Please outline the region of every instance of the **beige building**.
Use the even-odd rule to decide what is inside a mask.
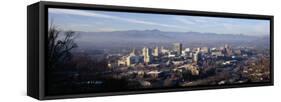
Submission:
[[[150,63],[152,60],[152,53],[151,49],[144,47],[142,50],[143,55],[144,63]]]

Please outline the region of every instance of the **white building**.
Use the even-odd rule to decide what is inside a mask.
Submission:
[[[144,63],[150,63],[152,60],[152,53],[151,49],[144,47],[142,50],[143,55],[143,59]]]

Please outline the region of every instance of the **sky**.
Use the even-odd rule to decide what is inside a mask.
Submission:
[[[270,26],[270,20],[241,19],[237,18],[226,18],[212,17],[196,16],[174,15],[161,14],[141,13],[116,12],[108,11],[87,10],[71,9],[49,8],[48,10],[49,22],[53,21],[52,22],[62,30],[82,31],[87,32],[100,32],[115,31],[138,30],[148,30],[157,29],[161,31],[178,32],[189,32],[191,31],[196,32],[207,33],[230,34],[241,34],[253,36],[269,36]]]

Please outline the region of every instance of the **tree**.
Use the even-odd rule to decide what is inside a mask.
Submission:
[[[51,23],[48,30],[48,65],[50,69],[56,69],[56,67],[60,64],[62,64],[70,60],[72,56],[71,51],[74,48],[78,47],[76,43],[74,41],[77,36],[76,35],[74,31],[69,31],[63,32],[59,30],[57,26],[53,25],[52,21]]]

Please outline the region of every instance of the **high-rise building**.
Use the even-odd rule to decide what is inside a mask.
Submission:
[[[176,51],[178,55],[181,55],[182,53],[182,44],[180,43],[174,43],[174,51]]]
[[[144,63],[150,63],[152,60],[152,53],[151,49],[144,47],[142,50]]]
[[[202,49],[198,47],[197,49],[196,47],[196,52],[198,52],[198,54],[201,50]]]
[[[198,59],[199,55],[199,52],[194,52],[192,55],[192,61],[197,63],[197,62],[199,58]]]
[[[166,54],[170,51],[166,49],[165,49],[162,45],[161,50],[161,54]]]
[[[184,48],[186,49],[182,50],[182,56],[187,56],[188,57],[190,52],[190,48]]]
[[[231,56],[233,54],[232,51],[231,47],[227,44],[225,44],[224,49],[224,54],[228,56]]]
[[[135,56],[136,54],[135,55],[135,50],[134,48],[130,54],[131,56]]]
[[[140,63],[140,58],[141,60],[140,56],[135,56],[129,55],[126,59],[126,65],[129,66],[136,65],[134,64]]]
[[[159,50],[157,46],[156,48],[154,48],[153,52],[153,56],[158,57],[159,55]]]
[[[134,64],[138,63],[138,60],[136,55],[135,54],[135,49],[133,49],[131,53],[126,57],[126,65],[128,66],[132,66],[130,65]]]

